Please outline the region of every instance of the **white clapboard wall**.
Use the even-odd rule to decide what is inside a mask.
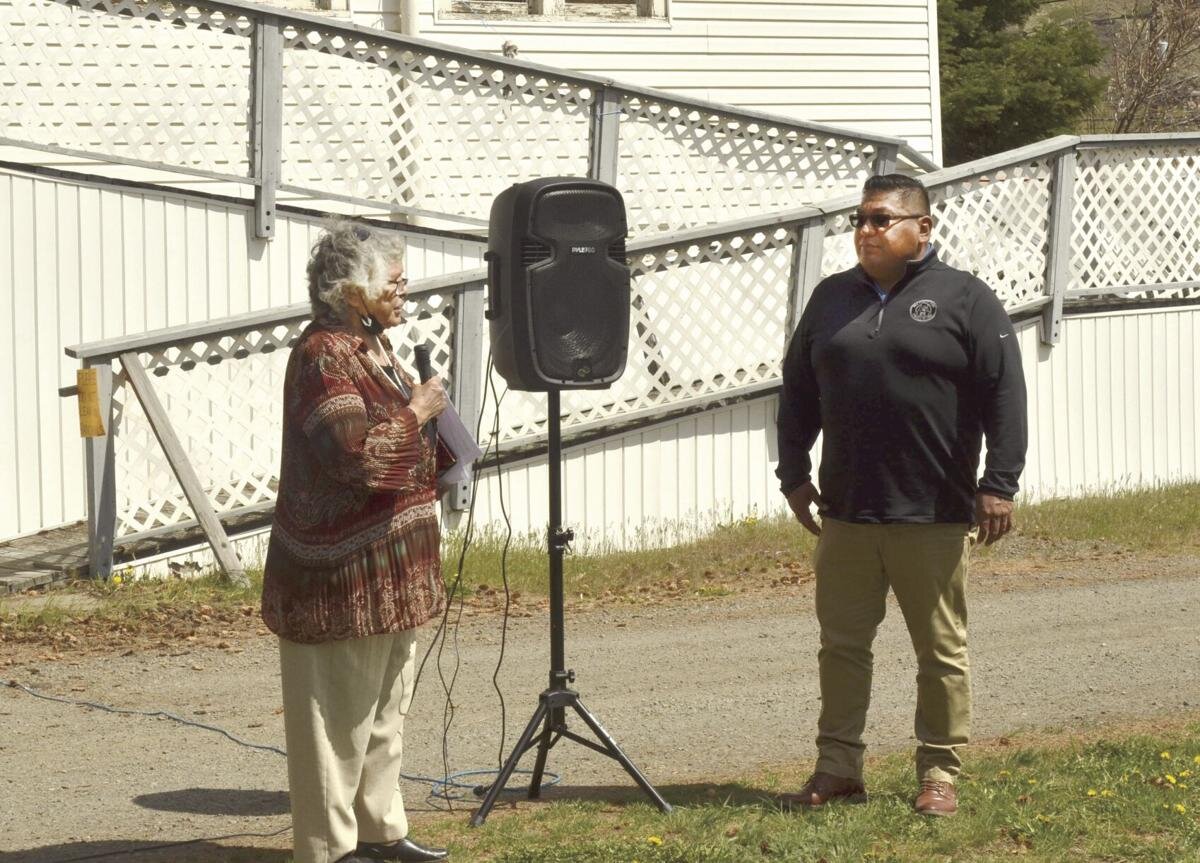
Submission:
[[[543,21],[448,14],[449,0],[417,0],[419,36],[475,50],[499,53],[505,41],[517,45],[518,58],[672,91],[682,96],[786,115],[792,119],[843,126],[901,138],[940,164],[941,145],[935,0],[666,0],[666,18],[616,21],[589,19]],[[354,23],[396,31],[401,29],[401,0],[346,0]]]
[[[78,362],[63,354],[66,346],[280,306],[307,299],[305,265],[322,218],[280,212],[275,240],[254,240],[252,206],[187,196],[161,190],[145,191],[0,170],[0,387],[0,540],[85,518],[84,465],[75,398],[60,398],[58,388],[74,384]],[[479,244],[414,234],[408,241],[407,272],[414,279],[480,266]]]

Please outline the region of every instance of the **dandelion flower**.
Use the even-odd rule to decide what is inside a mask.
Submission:
[[[1039,780],[1032,778],[1028,779],[1028,784],[1031,785],[1035,785],[1039,782],[1037,781]]]
[[[1100,796],[1106,798],[1114,796],[1114,792],[1109,789],[1104,789],[1100,792]]]
[[[1172,785],[1177,784],[1177,780],[1175,776],[1167,773],[1164,777],[1167,782]]]
[[[1200,755],[1197,755],[1192,758],[1194,764],[1200,766]]]
[[[1165,760],[1171,760],[1171,755],[1170,751],[1162,751],[1160,754],[1160,759]]]
[[[663,844],[662,838],[657,836],[647,836],[647,842],[651,845],[655,846],[659,846]]]
[[[122,575],[116,574],[112,576],[111,580],[114,585],[118,585],[122,584],[123,580]]]
[[[1192,775],[1192,771],[1188,770],[1183,770],[1178,774],[1180,778],[1186,778]]]
[[[1185,805],[1181,803],[1177,803],[1174,807],[1175,811],[1180,814],[1186,814],[1187,810]]]
[[[1087,797],[1094,797],[1098,796],[1098,791],[1092,787],[1087,790]]]

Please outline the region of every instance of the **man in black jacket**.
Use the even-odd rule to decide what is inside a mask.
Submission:
[[[870,695],[873,639],[884,614],[888,587],[896,594],[918,659],[916,727],[917,812],[949,816],[958,808],[955,786],[970,720],[970,685],[966,638],[965,580],[971,541],[993,542],[1011,531],[1013,502],[1026,451],[1026,395],[1017,338],[1002,304],[980,279],[942,263],[930,242],[933,227],[927,191],[915,179],[894,174],[869,178],[858,211],[851,217],[859,266],[823,280],[814,291],[791,342],[784,365],[778,428],[780,485],[799,523],[819,537],[815,555],[817,616],[821,629],[819,660],[822,707],[818,725],[818,759],[813,776],[799,792],[783,795],[784,805],[814,807],[833,799],[865,800],[862,735]],[[812,480],[809,450],[823,432],[819,487]],[[981,443],[986,435],[987,457],[982,479],[977,480]],[[815,505],[822,517],[819,525],[810,509]]]

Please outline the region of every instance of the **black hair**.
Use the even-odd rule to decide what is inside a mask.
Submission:
[[[899,192],[906,198],[914,202],[919,202],[923,209],[923,214],[931,214],[931,207],[928,192],[920,181],[907,175],[896,173],[871,176],[865,181],[862,194],[864,198],[872,195]]]

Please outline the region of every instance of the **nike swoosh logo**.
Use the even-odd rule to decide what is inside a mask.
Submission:
[[[1010,335],[1008,334],[1002,334],[998,337],[1001,339],[1007,338]]]

